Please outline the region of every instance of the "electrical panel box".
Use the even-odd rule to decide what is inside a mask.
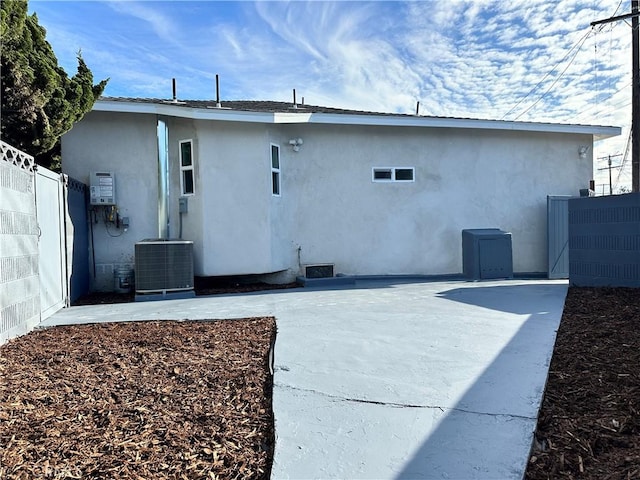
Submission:
[[[179,213],[188,213],[188,197],[180,197],[179,200]]]
[[[116,205],[116,194],[114,172],[92,172],[90,175],[90,205]]]

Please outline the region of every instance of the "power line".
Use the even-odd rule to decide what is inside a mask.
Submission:
[[[619,16],[615,16],[602,20],[595,21],[591,22],[591,26],[595,26],[613,22],[625,20],[631,18],[637,18],[638,14],[637,12],[631,12],[633,13],[624,14]]]
[[[624,89],[629,88],[632,84],[632,82],[629,82],[618,90],[610,95],[585,109],[581,113],[579,118],[582,118],[583,115],[593,109],[601,106],[600,104],[612,98],[619,93],[621,93]],[[595,113],[595,116],[600,116],[604,111],[599,111]]]
[[[596,117],[598,122],[605,121],[606,118],[613,115],[617,112],[632,105],[632,101],[627,99],[623,99],[607,106],[603,106],[601,110],[590,116],[591,117]],[[584,112],[578,116],[576,121],[581,122],[586,120]]]
[[[612,163],[611,159],[617,157],[622,156],[622,154],[617,154],[615,155],[609,155],[605,157],[599,157],[598,160],[608,159],[608,166],[604,168],[600,168],[597,170],[607,170],[608,168],[609,178],[609,194],[612,195],[613,193],[613,189],[612,174],[611,170],[614,168],[620,168],[623,166],[621,165],[612,165]]]
[[[583,46],[591,32],[587,32],[583,37],[580,44],[576,50],[574,55],[564,69],[556,79],[552,83],[549,87],[540,97],[539,99],[517,116],[513,120],[518,120],[522,116],[528,112],[540,102],[552,89],[563,76],[571,65],[577,56],[580,51],[580,48]]]
[[[606,115],[610,115],[611,114],[629,106],[632,105],[632,101],[627,101],[626,103],[622,104],[618,104],[614,105],[612,109],[607,112],[606,111]]]
[[[632,142],[632,133],[630,128],[625,148],[624,153],[623,159],[621,164],[621,168],[618,170],[618,174],[616,180],[614,184],[614,188],[617,188],[618,184],[619,184],[621,175],[624,173],[626,165],[628,161]]]
[[[521,104],[530,96],[534,93],[534,92],[564,61],[568,58],[571,53],[579,44],[583,44],[586,39],[590,34],[593,30],[588,30],[571,48],[559,62],[550,70],[546,74],[527,94],[502,116],[501,120],[503,120]]]
[[[632,118],[631,126],[632,146],[632,192],[636,192],[640,191],[640,33],[639,28],[640,4],[640,0],[631,0],[631,13],[591,22],[592,26],[624,20],[631,18],[632,22]]]
[[[622,4],[622,1],[624,0],[620,0],[617,7],[616,8],[616,9],[612,15],[613,16],[615,16],[620,8]]]
[[[548,71],[542,79],[522,98],[501,117],[501,120],[503,120],[535,92],[556,69],[570,56],[574,49],[578,48],[578,50],[572,57],[570,62],[560,75],[553,83],[550,88],[545,91],[539,99],[532,105],[514,119],[516,120],[529,111],[544,98],[560,79],[571,65],[590,34],[596,31],[592,23],[592,28],[583,35],[571,48],[560,61],[556,63],[552,69]],[[622,4],[622,0],[620,0],[613,14],[615,16]],[[604,25],[599,27],[597,31],[601,31],[604,27]],[[628,18],[625,14],[624,18]]]

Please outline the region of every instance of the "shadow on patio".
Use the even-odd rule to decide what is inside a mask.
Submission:
[[[563,304],[559,305],[558,298],[565,299],[567,287],[565,283],[553,284],[463,287],[441,292],[437,295],[448,300],[521,315],[528,315],[527,319],[489,366],[473,383],[455,405],[443,406],[434,431],[416,451],[396,478],[401,479],[436,478],[459,479],[520,479],[524,475],[545,385],[557,329],[560,322]]]

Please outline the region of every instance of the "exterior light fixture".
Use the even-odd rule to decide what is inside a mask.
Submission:
[[[579,158],[584,160],[585,159],[587,158],[587,153],[589,149],[589,147],[587,146],[580,146],[578,149],[578,154]]]
[[[303,140],[300,138],[296,138],[298,139],[293,139],[289,140],[289,144],[292,146],[294,151],[297,152],[300,150],[300,146],[303,144]]]

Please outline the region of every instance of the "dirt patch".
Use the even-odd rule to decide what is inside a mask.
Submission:
[[[640,289],[570,288],[567,297],[550,367],[549,375],[536,432],[536,447],[530,459],[526,475],[527,480],[558,479],[640,479]]]
[[[274,318],[252,318],[239,320],[184,322],[164,321],[98,324],[60,327],[33,332],[0,346],[0,479],[52,478],[167,479],[269,479],[273,453],[272,380],[269,369],[269,351],[275,336]]]

